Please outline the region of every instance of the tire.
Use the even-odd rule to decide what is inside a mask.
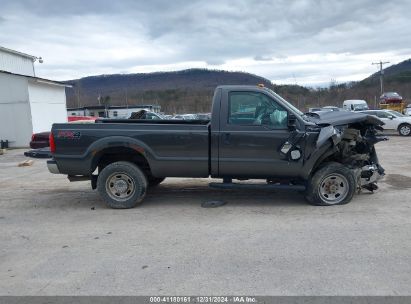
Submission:
[[[159,178],[153,177],[149,177],[148,180],[148,185],[149,187],[153,187],[157,186],[165,180],[165,178]]]
[[[356,190],[356,180],[353,172],[348,168],[336,162],[331,162],[325,164],[311,176],[308,182],[308,186],[306,192],[306,198],[310,204],[320,206],[342,205],[350,202]]]
[[[411,134],[411,125],[406,123],[401,124],[398,128],[398,131],[400,136],[410,136]]]
[[[108,165],[102,170],[97,179],[97,188],[99,193],[108,206],[114,209],[126,209],[135,207],[142,202],[146,194],[148,183],[146,176],[135,164],[123,161],[115,162]]]

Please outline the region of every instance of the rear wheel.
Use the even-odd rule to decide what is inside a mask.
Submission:
[[[338,163],[326,163],[310,178],[306,192],[306,198],[311,204],[323,206],[338,205],[346,204],[350,202],[355,192],[356,186],[355,176],[350,169]]]
[[[411,133],[411,125],[409,124],[401,124],[398,128],[399,135],[404,136],[409,136]]]
[[[119,161],[120,162],[115,162],[108,165],[102,170],[97,179],[97,188],[101,196],[109,207],[116,209],[123,209],[132,208],[141,203],[145,196],[148,184],[145,174],[134,164],[129,162]]]

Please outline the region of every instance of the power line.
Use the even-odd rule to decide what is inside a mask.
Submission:
[[[383,76],[384,77],[383,65],[390,63],[391,62],[383,62],[380,60],[379,62],[375,62],[371,64],[374,65],[379,65],[380,69],[379,68],[380,74],[380,84],[381,96],[384,92]]]

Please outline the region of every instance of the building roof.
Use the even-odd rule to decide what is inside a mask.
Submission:
[[[73,86],[62,82],[47,79],[38,77],[25,75],[21,74],[18,74],[2,70],[0,70],[0,73],[7,74],[24,77],[31,79],[37,82],[49,84],[60,86],[68,87],[70,88]]]
[[[0,51],[3,51],[11,54],[18,55],[22,57],[28,58],[34,61],[38,57],[34,56],[24,53],[10,49],[0,46]]]

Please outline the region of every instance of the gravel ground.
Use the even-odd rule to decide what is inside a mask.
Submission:
[[[250,191],[225,191],[208,189],[208,179],[168,179],[156,189],[149,192],[142,206],[128,210],[113,210],[106,207],[87,182],[69,183],[64,176],[49,174],[43,160],[36,160],[31,167],[16,167],[24,159],[23,150],[10,150],[0,157],[0,295],[209,295],[232,294],[267,295],[411,295],[411,143],[411,139],[394,136],[389,141],[377,144],[377,150],[387,175],[375,194],[361,193],[348,205],[331,207],[316,207],[308,205],[300,194]],[[219,208],[201,208],[202,203],[211,200],[221,200],[227,203]]]

